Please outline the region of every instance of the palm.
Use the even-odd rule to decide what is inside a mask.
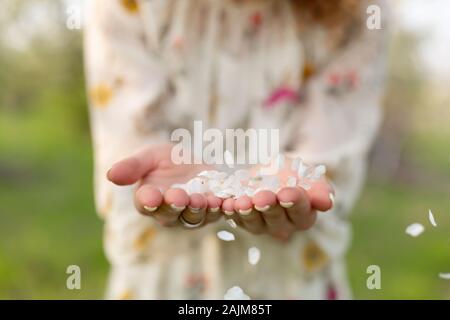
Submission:
[[[139,186],[136,192],[136,207],[141,213],[153,216],[164,225],[176,225],[179,217],[195,226],[216,221],[224,214],[236,221],[239,225],[254,233],[268,233],[280,239],[287,239],[291,233],[297,230],[306,230],[314,224],[316,217],[316,210],[323,211],[329,210],[332,206],[331,188],[328,183],[324,180],[313,183],[308,191],[298,187],[286,187],[275,193],[268,191],[261,191],[251,198],[246,196],[235,199],[221,199],[212,195],[196,194],[188,195],[184,190],[170,187],[175,183],[185,183],[203,170],[211,170],[210,166],[204,165],[174,164],[171,160],[172,145],[151,146],[130,158],[121,161],[114,165],[108,174],[108,178],[117,185],[128,185],[139,182]],[[283,185],[292,172],[286,170],[279,173]]]

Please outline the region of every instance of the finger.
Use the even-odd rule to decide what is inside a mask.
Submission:
[[[265,232],[265,223],[260,213],[256,211],[253,207],[252,199],[247,196],[242,196],[236,200],[234,204],[235,208],[235,212],[238,212],[241,221],[243,226],[249,231],[255,234],[259,234]]]
[[[283,208],[277,204],[277,197],[273,192],[269,191],[262,191],[255,195],[253,199],[254,206],[256,210],[261,212],[267,227],[268,232],[272,235],[280,239],[287,239],[291,233],[294,229],[294,226],[291,224],[286,215]]]
[[[331,209],[333,205],[334,199],[334,192],[331,186],[327,182],[323,180],[324,181],[318,181],[311,183],[311,188],[306,191],[308,195],[311,203],[312,208],[321,211],[327,211]]]
[[[144,150],[137,153],[131,157],[122,160],[114,164],[108,172],[107,177],[110,181],[118,185],[130,185],[135,183],[147,174],[151,170],[157,165],[157,161],[152,149],[149,148]]]
[[[202,195],[198,193],[195,193],[190,196],[190,200],[189,205],[186,210],[182,213],[182,217],[187,223],[195,225],[200,223],[205,220],[205,216],[207,205],[207,199]]]
[[[159,189],[154,186],[150,185],[144,185],[139,187],[135,194],[135,205],[138,211],[145,215],[152,215],[163,203],[163,196]]]
[[[241,222],[239,217],[234,210],[234,204],[235,200],[232,198],[226,198],[228,199],[224,199],[222,203],[222,210],[224,214],[226,219],[230,219],[234,220],[237,224],[240,224]]]
[[[208,223],[217,221],[222,215],[220,208],[221,208],[222,203],[222,199],[213,195],[208,195],[209,196],[206,197],[208,205],[207,206],[206,221],[204,222]]]
[[[315,222],[317,216],[315,210],[312,210],[308,195],[305,190],[301,188],[288,187],[280,190],[277,195],[278,200],[280,204],[285,210],[289,219],[294,225],[298,230],[306,230],[313,226]]]
[[[186,208],[189,203],[189,197],[185,191],[181,189],[177,188],[169,188],[164,194],[164,202],[160,209],[156,211],[153,215],[159,222],[165,226],[174,226],[178,225],[178,220],[179,216]]]

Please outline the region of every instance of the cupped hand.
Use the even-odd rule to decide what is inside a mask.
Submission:
[[[244,196],[237,199],[227,199],[223,201],[222,206],[223,212],[239,224],[249,231],[256,234],[262,234],[267,233],[278,239],[283,241],[288,240],[294,232],[307,230],[313,226],[316,220],[319,211],[324,212],[330,210],[334,204],[334,190],[325,178],[323,177],[314,181],[304,181],[310,186],[307,190],[299,186],[291,187],[284,187],[276,192],[265,190],[259,192],[252,197]],[[292,159],[286,159],[287,164],[284,169],[277,173],[278,178],[280,179],[281,185],[286,185],[289,177],[298,175],[291,168]],[[257,172],[261,167],[253,167],[253,173]]]
[[[140,213],[153,217],[163,225],[168,227],[180,225],[180,219],[186,227],[197,227],[218,220],[221,216],[220,208],[222,203],[221,199],[213,195],[195,194],[189,195],[183,190],[179,188],[170,188],[173,184],[186,182],[204,170],[211,170],[211,166],[192,164],[174,164],[171,159],[172,144],[167,144],[148,147],[132,156],[114,164],[107,174],[108,179],[117,185],[130,185],[138,183],[135,195],[135,206]]]
[[[160,145],[146,148],[133,156],[118,162],[108,171],[108,179],[118,185],[130,185],[138,182],[138,187],[135,193],[135,205],[140,213],[153,217],[165,226],[175,226],[180,225],[180,221],[186,227],[198,227],[218,220],[221,216],[225,215],[227,219],[232,219],[240,226],[254,234],[269,234],[280,240],[287,240],[294,232],[306,230],[312,227],[316,220],[318,211],[327,211],[333,207],[334,192],[329,183],[324,179],[308,183],[312,186],[307,191],[299,186],[282,188],[277,192],[262,190],[252,197],[245,196],[235,199],[231,198],[222,199],[210,194],[193,194],[189,196],[184,190],[177,188],[170,188],[173,184],[186,182],[204,170],[212,170],[211,166],[203,165],[188,164],[176,165],[171,160],[171,145]],[[279,173],[282,183],[286,182],[288,176],[295,173],[286,170]]]

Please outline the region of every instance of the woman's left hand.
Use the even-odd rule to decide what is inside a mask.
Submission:
[[[311,189],[306,190],[300,187],[284,187],[276,193],[269,191],[261,191],[251,198],[247,196],[243,196],[237,199],[227,199],[222,202],[222,211],[230,218],[249,231],[256,234],[262,234],[267,233],[278,239],[283,241],[288,239],[294,232],[307,230],[313,226],[317,217],[318,211],[327,211],[332,208],[334,200],[334,192],[330,184],[324,179],[311,183]]]

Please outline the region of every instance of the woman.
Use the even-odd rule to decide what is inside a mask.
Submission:
[[[345,299],[351,296],[347,285],[344,258],[351,237],[347,216],[361,188],[366,166],[366,158],[380,122],[380,103],[384,56],[384,30],[368,30],[365,24],[367,3],[356,0],[327,1],[323,0],[152,0],[146,1],[96,0],[89,3],[85,42],[87,73],[95,156],[96,200],[99,212],[105,220],[105,249],[112,267],[108,299],[169,299],[222,298],[229,287],[239,286],[253,299]],[[174,165],[170,160],[170,134],[177,128],[191,129],[195,120],[202,121],[204,128],[255,128],[280,129],[280,148],[292,159],[298,156],[311,163],[325,163],[328,169],[327,176],[333,188],[325,180],[315,183],[311,189],[285,188],[276,193],[262,192],[252,197],[222,200],[216,197],[197,194],[189,196],[182,190],[170,188],[172,184],[187,181],[209,165]],[[229,215],[239,222],[235,242],[223,242],[216,237],[216,231],[227,228],[222,215]],[[247,262],[247,249],[257,246],[262,253],[260,262],[254,267]],[[198,225],[193,231],[183,228]]]

